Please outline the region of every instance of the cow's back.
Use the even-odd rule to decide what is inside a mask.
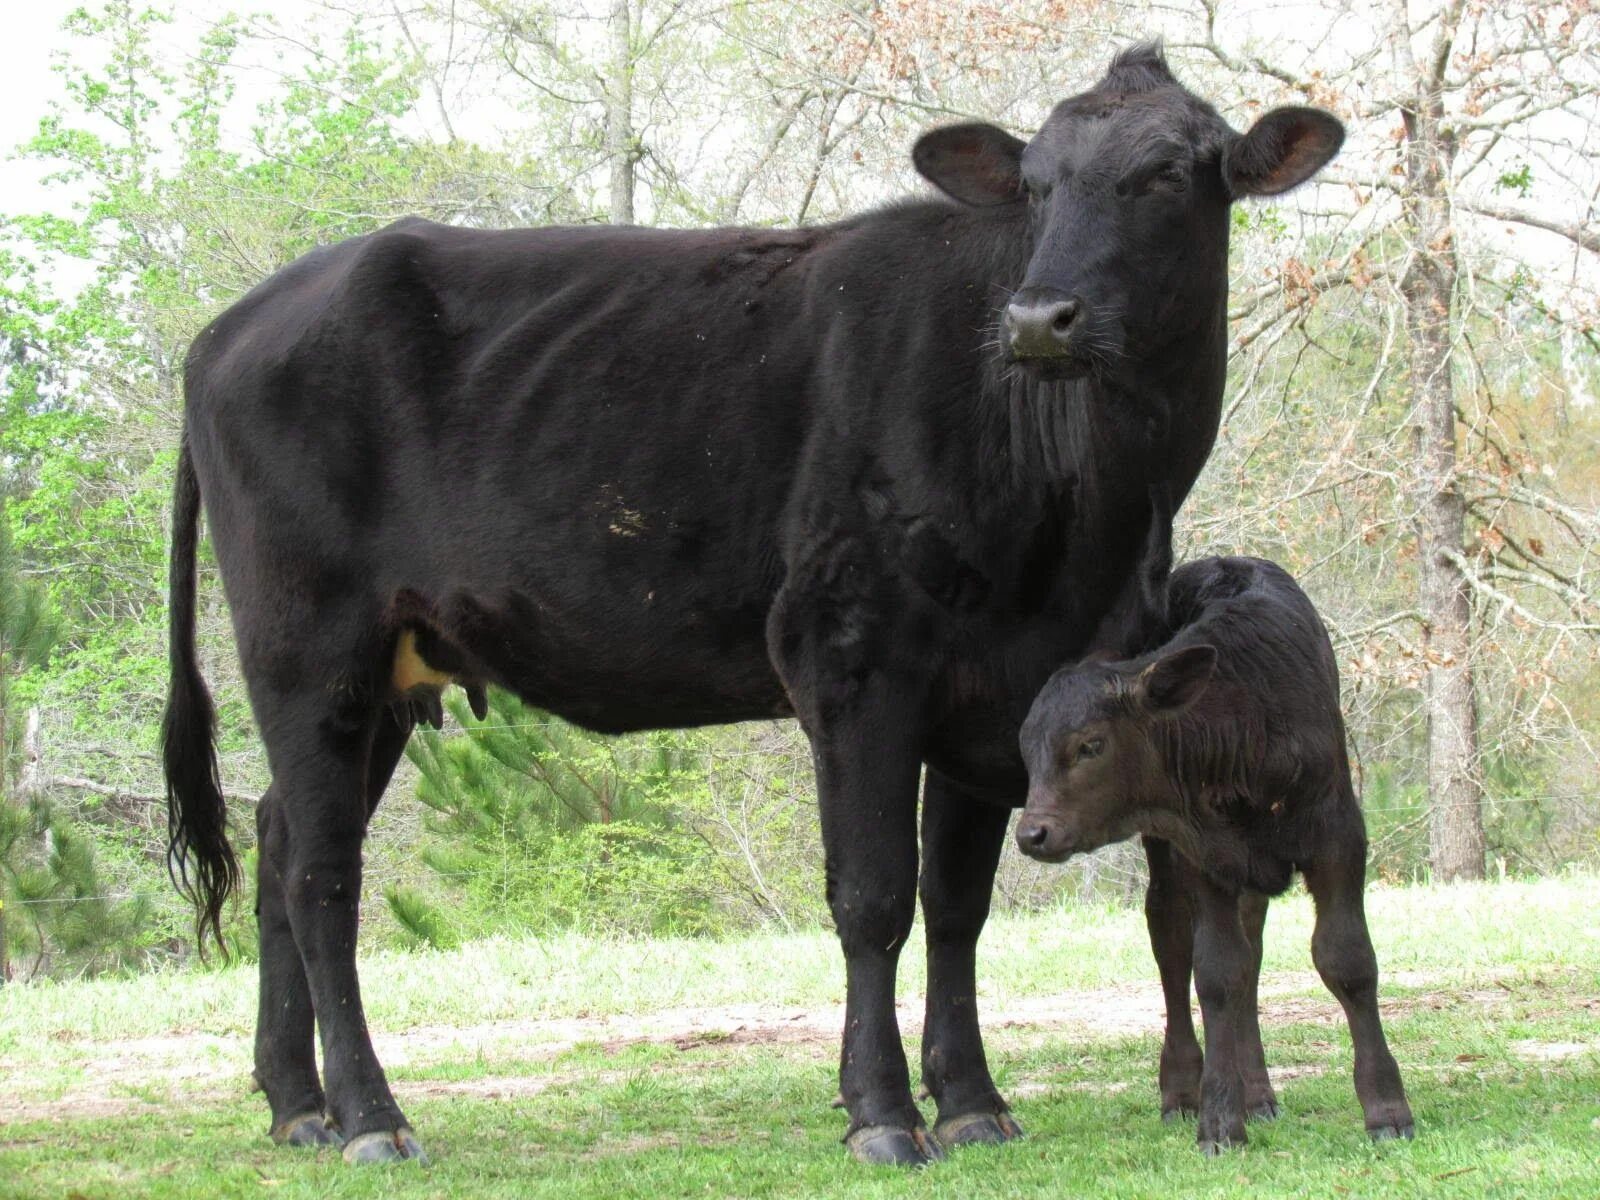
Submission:
[[[795,231],[555,228],[481,232],[411,221],[304,256],[223,313],[194,343],[187,375],[188,433],[244,653],[252,636],[281,639],[284,584],[314,607],[336,604],[381,627],[418,618],[459,640],[483,676],[547,707],[604,728],[720,721],[785,712],[786,700],[766,656],[764,621],[797,543],[815,535],[816,510],[797,493],[854,496],[860,467],[930,439],[888,426],[942,419],[922,410],[931,380],[948,393],[972,395],[975,357],[949,331],[976,343],[982,289],[952,305],[938,275],[958,269],[945,237],[941,264],[914,271],[927,296],[885,306],[886,283],[911,275],[927,240],[956,215],[927,205],[841,226]],[[941,463],[914,484],[932,495],[956,483]]]

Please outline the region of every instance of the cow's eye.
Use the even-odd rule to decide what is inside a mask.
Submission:
[[[1173,190],[1181,190],[1187,186],[1187,174],[1181,164],[1173,163],[1165,166],[1157,173],[1158,180],[1166,187]]]
[[[1094,738],[1085,741],[1079,746],[1074,757],[1074,761],[1084,761],[1098,756],[1104,751],[1104,738]]]

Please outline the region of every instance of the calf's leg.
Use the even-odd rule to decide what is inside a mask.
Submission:
[[[1205,1044],[1197,1138],[1200,1148],[1208,1154],[1246,1143],[1242,1041],[1245,1022],[1244,1006],[1249,995],[1252,953],[1240,919],[1237,895],[1200,876],[1194,956],[1195,980],[1204,1022]]]
[[[939,1107],[933,1134],[942,1146],[1004,1142],[1022,1135],[990,1075],[982,1042],[976,1002],[975,959],[977,942],[989,912],[994,876],[1011,814],[1010,808],[975,797],[929,769],[926,779],[922,819],[923,863],[920,888],[927,938],[928,981],[922,1059],[923,1080]]]
[[[1326,851],[1303,873],[1317,909],[1312,947],[1313,960],[1326,986],[1342,1005],[1351,1030],[1355,1058],[1354,1075],[1356,1091],[1364,1112],[1366,1128],[1374,1140],[1414,1137],[1414,1125],[1397,1064],[1387,1046],[1376,999],[1378,971],[1363,908],[1366,841],[1361,816],[1351,800],[1340,828],[1325,840]]]
[[[1198,1114],[1203,1057],[1193,1024],[1190,994],[1194,957],[1195,925],[1194,896],[1199,874],[1166,841],[1148,837],[1142,839],[1150,869],[1145,905],[1147,925],[1165,999],[1166,1029],[1160,1057],[1159,1076],[1162,1120],[1169,1121]]]
[[[1263,929],[1269,901],[1267,896],[1253,892],[1244,892],[1239,899],[1240,919],[1251,950],[1249,978],[1244,1005],[1241,1043],[1247,1116],[1254,1119],[1273,1120],[1279,1115],[1277,1099],[1267,1070],[1260,1027],[1258,986],[1263,954]]]

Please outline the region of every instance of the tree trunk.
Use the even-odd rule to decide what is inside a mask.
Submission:
[[[1425,687],[1428,792],[1431,810],[1430,863],[1437,880],[1482,879],[1485,853],[1481,806],[1477,714],[1472,667],[1471,607],[1467,581],[1460,568],[1464,551],[1465,505],[1457,484],[1457,441],[1454,373],[1452,367],[1452,307],[1457,284],[1458,262],[1446,185],[1453,148],[1441,124],[1443,113],[1436,80],[1404,115],[1407,138],[1407,214],[1414,258],[1401,284],[1409,343],[1410,385],[1413,403],[1413,497],[1418,527],[1420,609],[1424,615]]]
[[[610,76],[606,88],[604,147],[609,164],[609,219],[612,224],[625,225],[634,223],[635,153],[632,119],[632,77],[633,69],[631,0],[611,0],[608,22],[608,35],[610,50]]]

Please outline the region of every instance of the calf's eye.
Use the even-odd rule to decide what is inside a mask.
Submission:
[[[1074,761],[1083,761],[1097,757],[1104,751],[1104,738],[1093,738],[1082,743],[1075,754]]]

